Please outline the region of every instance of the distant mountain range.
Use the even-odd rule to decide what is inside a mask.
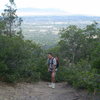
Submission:
[[[43,22],[48,22],[46,23],[55,22],[55,23],[58,22],[63,22],[69,24],[88,24],[94,21],[98,22],[99,24],[100,22],[100,17],[90,16],[84,16],[78,15],[74,15],[70,16],[72,15],[62,16],[48,16],[44,15],[46,16],[23,16],[22,19],[23,19],[25,23],[32,23],[37,22],[35,23],[40,22],[38,23]]]
[[[19,10],[17,11],[19,15],[24,16],[25,15],[26,16],[31,15],[29,16],[36,15],[70,15],[70,13],[59,9],[49,8],[41,8],[43,9],[39,8],[19,8],[21,9],[17,9]]]
[[[69,12],[58,9],[52,8],[19,8],[17,11],[18,15],[23,16],[27,16],[40,15],[70,15],[70,13]],[[0,12],[3,12],[3,9],[1,9]]]
[[[64,11],[59,9],[49,8],[19,8],[18,11],[23,12],[58,12],[67,13]]]
[[[83,15],[75,14],[77,15],[70,13],[70,12],[59,9],[53,8],[20,8],[17,10],[17,14],[20,16],[42,16],[40,15],[45,16],[86,16],[88,15]],[[0,13],[3,12],[3,9],[0,9]]]

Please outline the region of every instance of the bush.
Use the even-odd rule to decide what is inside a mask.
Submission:
[[[27,41],[15,36],[15,37],[0,36],[0,76],[2,81],[11,82],[16,82],[21,81],[32,82],[42,80],[46,81],[50,81],[51,79],[50,73],[48,72],[47,63],[46,64],[47,59],[46,56],[48,55],[43,55],[46,53],[44,52],[43,52],[39,46],[32,42],[27,40]],[[65,76],[65,71],[63,67],[60,67],[57,73],[57,74],[56,78],[57,82],[64,81],[66,80]]]
[[[4,36],[0,36],[0,76],[2,81],[13,82],[15,82],[23,78],[26,78],[26,75],[28,79],[28,75],[25,74],[27,73],[31,70],[32,71],[31,74],[32,72],[30,79],[32,79],[32,81],[36,81],[39,80],[40,74],[36,73],[37,65],[37,63],[39,59],[38,59],[40,56],[42,51],[40,47],[36,44],[31,42],[31,41],[21,39],[21,38],[16,36],[12,37]]]
[[[96,69],[93,69],[90,64],[86,61],[85,60],[81,60],[79,63],[71,65],[72,66],[66,67],[67,81],[75,87],[78,88],[82,88],[90,90],[88,91],[93,91],[98,89],[99,87],[99,83],[97,81],[98,77],[97,76]]]
[[[47,66],[46,60],[47,60],[45,53],[48,51],[45,51],[41,50],[40,46],[28,40],[24,40],[19,37],[16,36],[12,37],[4,36],[0,36],[0,80],[12,83],[20,81],[31,82],[39,81],[40,80],[49,81],[51,80],[51,76],[47,69],[48,69]],[[99,68],[99,57],[93,57],[91,61],[84,59],[86,60],[81,60],[75,64],[70,64],[72,63],[67,62],[67,66],[66,65],[62,65],[65,66],[67,67],[61,67],[63,66],[61,65],[60,66],[56,74],[56,81],[58,82],[67,81],[75,87],[78,88],[85,88],[91,91],[99,90],[100,88],[99,81],[100,83],[100,75],[98,70]],[[96,55],[96,51],[99,51],[97,48],[93,55]],[[64,64],[62,63],[64,59],[62,58],[60,65],[61,64]],[[57,51],[59,51],[58,48]],[[54,51],[52,50],[51,50],[52,52]],[[54,50],[55,52],[55,49]],[[58,54],[59,56],[59,53]]]
[[[59,82],[63,82],[67,81],[67,73],[65,69],[65,67],[61,66],[57,69],[59,70],[56,72],[56,81]]]

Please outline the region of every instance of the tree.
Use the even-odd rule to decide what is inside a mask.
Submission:
[[[4,32],[2,31],[5,30],[5,23],[2,19],[2,17],[0,17],[0,34]]]
[[[60,47],[60,52],[63,52],[61,53],[64,58],[68,58],[69,59],[71,63],[76,63],[80,60],[82,59],[86,59],[90,61],[91,60],[93,56],[92,55],[93,51],[97,48],[97,45],[100,41],[100,28],[99,28],[97,23],[96,22],[90,25],[88,25],[83,29],[76,27],[78,26],[72,25],[70,26],[65,29],[64,29],[60,31],[60,35],[61,39],[59,43]]]
[[[15,0],[9,0],[9,1],[11,4],[15,4],[14,1]]]
[[[15,6],[14,0],[9,0],[10,4],[5,6],[8,8],[4,9],[4,12],[2,14],[2,18],[5,23],[5,34],[9,36],[17,35],[22,36],[22,32],[21,27],[22,19],[17,16],[16,12],[17,10]]]
[[[83,54],[81,50],[82,50],[84,42],[85,42],[85,36],[86,35],[82,34],[82,29],[79,28],[74,25],[72,25],[68,27],[67,28],[60,31],[61,42],[60,40],[59,44],[61,48],[62,49],[60,49],[65,59],[67,57],[70,61],[71,62],[75,63],[75,62],[79,60],[82,55],[83,57]]]
[[[63,66],[65,66],[66,74],[65,74],[67,77],[67,82],[71,83],[74,87],[81,88],[85,88],[89,90],[90,91],[98,92],[100,89],[100,84],[99,86],[100,78],[100,29],[99,25],[95,22],[90,25],[88,25],[84,28],[82,29],[74,25],[72,25],[66,28],[61,30],[60,33],[60,37],[61,39],[59,43],[60,49],[60,58],[62,55],[63,62]],[[70,60],[70,64],[69,62]]]

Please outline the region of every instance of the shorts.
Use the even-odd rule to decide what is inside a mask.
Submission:
[[[51,68],[50,67],[49,72],[53,72],[53,69]],[[59,70],[56,68],[55,71],[56,72]]]

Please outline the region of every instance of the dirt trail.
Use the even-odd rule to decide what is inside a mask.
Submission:
[[[39,82],[37,83],[33,83],[35,84],[29,83],[18,83],[14,86],[7,85],[4,83],[0,83],[0,100],[87,100],[84,95],[80,95],[83,93],[78,92],[66,83],[56,83],[56,88],[54,89],[48,87],[48,82]]]

